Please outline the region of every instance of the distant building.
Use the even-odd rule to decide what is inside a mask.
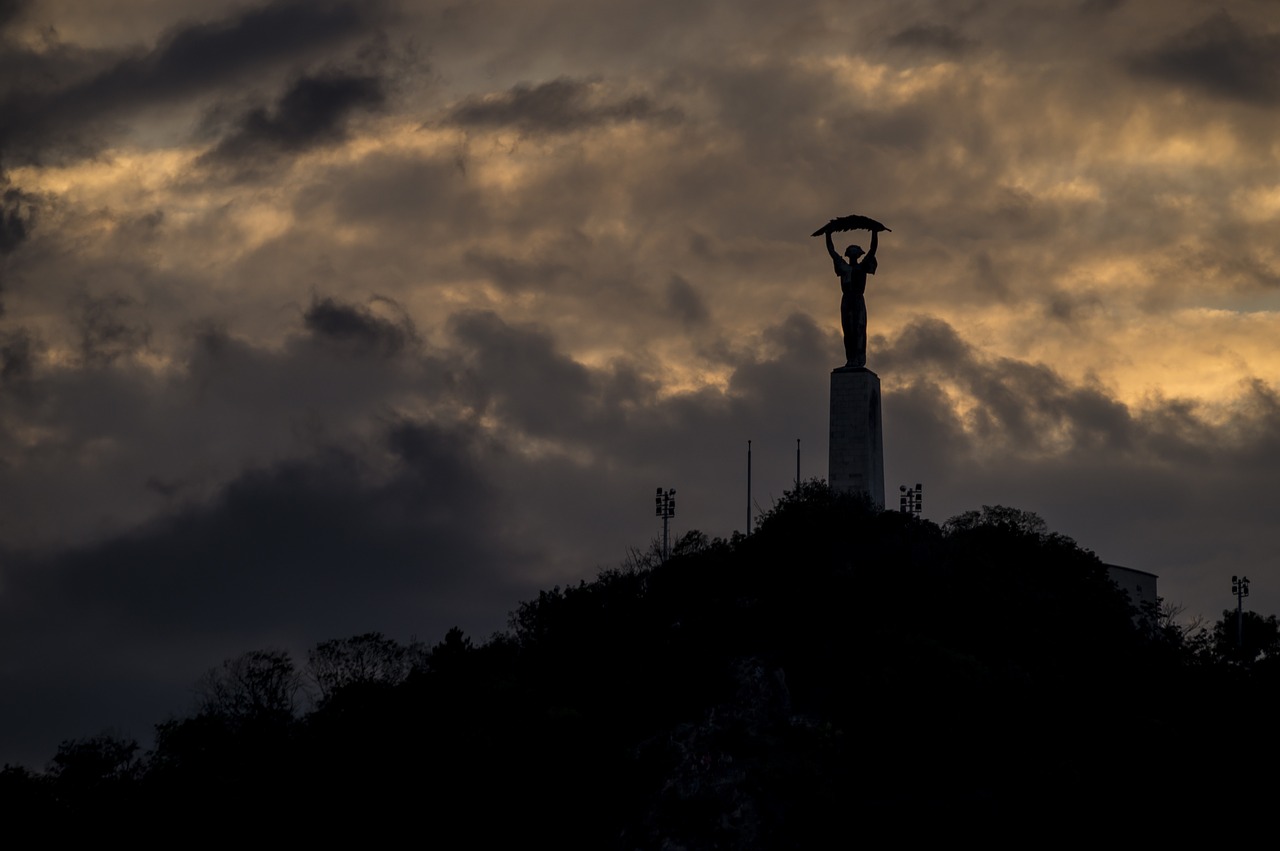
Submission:
[[[1105,564],[1109,578],[1128,594],[1131,604],[1141,609],[1145,604],[1149,604],[1153,607],[1158,604],[1157,583],[1157,575],[1148,572],[1111,564]]]

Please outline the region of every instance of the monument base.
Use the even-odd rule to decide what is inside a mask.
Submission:
[[[840,367],[831,373],[829,465],[828,481],[833,491],[866,494],[876,508],[883,510],[885,503],[880,381],[877,375],[864,367]]]

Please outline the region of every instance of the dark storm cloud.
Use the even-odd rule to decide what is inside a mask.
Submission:
[[[672,275],[665,292],[667,308],[685,325],[691,327],[706,325],[710,319],[710,311],[696,289],[685,279],[679,275]]]
[[[130,298],[114,295],[95,298],[87,297],[81,300],[79,308],[80,353],[84,364],[99,366],[112,363],[119,358],[129,356],[145,349],[150,341],[151,329],[139,315],[142,311]]]
[[[922,318],[914,321],[904,328],[886,351],[876,359],[883,360],[888,369],[909,367],[915,370],[923,370],[935,367],[950,371],[950,364],[957,364],[959,369],[965,368],[973,359],[973,352],[948,323],[935,318]]]
[[[7,389],[14,384],[31,376],[37,343],[27,329],[17,329],[9,331],[0,332],[0,387]]]
[[[548,331],[533,325],[509,325],[491,311],[456,314],[449,323],[452,336],[461,344],[467,366],[463,376],[465,397],[479,410],[492,412],[533,435],[563,434],[567,428],[578,429],[592,417],[591,404],[596,395],[596,384],[590,370],[560,352]]]
[[[5,189],[0,198],[0,262],[5,256],[14,252],[27,239],[34,222],[34,197],[15,189]],[[3,268],[0,268],[0,318],[5,312],[4,297],[7,286]],[[8,183],[3,171],[3,162],[0,160],[0,188]]]
[[[547,547],[546,583],[580,575],[586,566],[616,564],[629,544],[644,543],[653,533],[650,498],[656,483],[680,487],[685,503],[679,526],[723,535],[744,527],[739,479],[747,439],[757,440],[756,497],[763,506],[779,496],[794,476],[794,440],[801,436],[817,458],[826,425],[810,427],[808,413],[819,410],[825,418],[826,352],[839,346],[807,316],[795,314],[732,347],[726,356],[730,389],[709,388],[663,395],[663,364],[645,352],[590,368],[570,359],[537,327],[511,325],[492,315],[459,316],[467,348],[487,342],[498,351],[486,357],[468,351],[456,385],[461,397],[478,387],[474,410],[490,422],[498,420],[512,450],[533,444],[551,449],[521,463],[518,457],[495,458],[493,468],[509,495],[509,513],[533,540],[543,540],[551,529],[555,544]],[[783,465],[771,465],[769,457],[779,447]],[[554,519],[548,520],[547,506],[553,506]]]
[[[141,89],[140,93],[163,97],[208,88],[238,77],[242,73],[297,56],[306,56],[367,32],[378,20],[383,3],[334,0],[277,0],[228,20],[197,24],[172,31],[152,52],[132,62],[126,61],[103,76],[98,84],[113,92],[127,85]]]
[[[67,341],[76,357],[54,361],[40,357],[38,341],[10,332],[4,336],[10,370],[5,382],[4,416],[0,418],[0,458],[13,463],[2,484],[7,503],[6,544],[33,549],[55,549],[90,542],[131,527],[167,507],[156,489],[142,487],[146,481],[183,482],[182,499],[205,500],[247,465],[308,453],[368,432],[410,394],[439,400],[445,392],[444,366],[420,353],[412,323],[388,300],[375,298],[358,307],[340,299],[317,299],[311,308],[298,311],[298,326],[275,347],[256,346],[208,322],[181,329],[188,342],[175,351],[148,337],[150,314],[139,313],[143,303],[117,298],[83,299],[74,306],[80,335]],[[169,354],[168,369],[155,371],[153,354]],[[69,502],[56,495],[63,487],[72,487],[77,497]],[[42,434],[34,447],[23,435]]]
[[[1242,543],[1266,540],[1267,500],[1253,500],[1232,514],[1233,493],[1265,490],[1280,469],[1280,403],[1273,388],[1257,380],[1243,384],[1226,415],[1194,400],[1156,397],[1139,406],[1126,404],[1095,382],[1071,383],[1046,364],[988,356],[964,342],[948,323],[926,318],[909,325],[876,356],[876,368],[894,377],[897,387],[885,395],[886,427],[894,439],[886,441],[891,469],[913,477],[925,477],[949,506],[937,520],[964,508],[957,495],[980,501],[988,494],[1035,509],[1049,505],[1070,521],[1069,534],[1089,533],[1080,543],[1143,561],[1138,566],[1164,573],[1178,594],[1193,593],[1207,558],[1194,561],[1186,548],[1199,547],[1207,527]],[[1151,530],[1145,538],[1133,537],[1136,526]],[[1188,516],[1200,516],[1201,522],[1181,523]]]
[[[15,189],[6,189],[0,197],[0,256],[11,253],[26,239],[33,224],[34,216],[34,197]],[[0,173],[0,185],[3,185],[3,175]],[[0,281],[1,288],[4,281]]]
[[[1009,448],[1044,453],[1061,452],[1063,442],[1079,451],[1089,451],[1103,444],[1122,450],[1133,443],[1133,421],[1126,406],[1113,400],[1097,389],[1071,385],[1047,365],[1002,359],[985,371],[976,373],[966,387],[978,402],[971,419],[976,433],[982,438],[1003,441]]]
[[[827,74],[802,64],[770,57],[760,62],[713,65],[699,69],[696,75],[686,79],[673,75],[669,85],[695,85],[706,90],[716,104],[721,132],[748,145],[747,160],[729,160],[716,164],[723,170],[723,179],[741,182],[743,190],[755,186],[751,181],[744,180],[745,163],[773,163],[792,162],[804,147],[808,158],[807,141],[813,138],[815,117],[860,122],[863,116],[833,109],[830,93],[831,78]],[[834,162],[845,164],[851,158],[865,170],[861,132],[850,132],[832,126],[833,150],[826,152]]]
[[[343,303],[332,298],[314,300],[304,315],[304,326],[315,338],[349,348],[357,353],[370,353],[389,357],[399,354],[418,337],[413,324],[401,310],[398,323],[378,316],[366,307]],[[387,298],[378,300],[399,311],[399,305]]]
[[[1078,451],[1093,451],[1104,445],[1121,452],[1134,444],[1139,435],[1137,425],[1128,408],[1095,387],[1072,385],[1048,366],[1006,358],[985,358],[963,341],[950,325],[938,319],[921,319],[907,326],[888,350],[876,360],[899,374],[929,375],[931,381],[945,381],[966,393],[974,401],[967,416],[969,430],[979,442],[1017,453],[1057,455],[1066,444]]]
[[[230,627],[221,614],[234,609],[238,623],[269,632],[269,624],[304,624],[335,617],[339,600],[366,612],[401,595],[418,593],[420,583],[440,588],[466,574],[492,537],[483,533],[491,493],[472,463],[471,439],[464,433],[405,421],[388,428],[382,439],[393,464],[393,473],[380,481],[352,451],[334,446],[308,458],[245,471],[225,487],[209,504],[190,507],[117,538],[5,573],[8,604],[46,613],[49,605],[68,605],[88,620],[122,620],[147,631],[222,631]],[[492,554],[478,563],[493,564]]]
[[[1243,289],[1280,289],[1280,272],[1274,268],[1262,252],[1251,246],[1243,246],[1231,251],[1213,248],[1183,258],[1186,266],[1200,273],[1210,273],[1219,280],[1231,282]]]
[[[1045,305],[1045,315],[1056,321],[1070,325],[1096,314],[1102,304],[1101,299],[1093,292],[1072,292],[1060,290],[1055,290],[1047,294]]]
[[[219,142],[203,159],[242,166],[248,162],[273,159],[280,154],[295,153],[346,140],[349,120],[359,112],[376,110],[385,103],[385,82],[377,76],[330,71],[319,75],[302,77],[293,83],[271,110],[256,108],[241,116],[235,130]]]
[[[0,31],[13,20],[29,5],[29,0],[0,0]]]
[[[1125,4],[1126,0],[1084,0],[1080,5],[1081,12],[1088,15],[1106,15],[1118,9]]]
[[[185,483],[180,480],[168,481],[164,481],[152,475],[145,480],[144,485],[147,489],[153,491],[166,498],[171,498],[178,495],[184,488]]]
[[[761,334],[760,346],[771,354],[767,356],[754,356],[737,366],[729,380],[730,394],[752,403],[766,406],[775,404],[785,409],[799,402],[798,389],[812,383],[812,379],[804,380],[801,376],[804,371],[825,379],[824,364],[831,352],[839,350],[830,333],[824,332],[810,316],[800,313],[792,313],[777,323],[766,327]]]
[[[528,290],[545,291],[562,280],[578,278],[578,274],[570,264],[549,260],[525,260],[498,252],[477,248],[467,249],[463,258],[466,263],[482,271],[493,284],[505,291],[516,292]]]
[[[1005,276],[996,266],[988,251],[980,250],[973,255],[972,264],[972,285],[973,289],[997,301],[1007,303],[1013,299],[1014,295],[1010,289]]]
[[[512,128],[527,133],[566,133],[598,125],[632,121],[677,121],[680,117],[678,110],[659,107],[649,96],[637,95],[612,100],[598,96],[590,83],[579,80],[562,78],[538,85],[520,84],[503,93],[467,99],[455,106],[445,118],[447,123],[463,127],[490,128]]]
[[[254,77],[279,65],[318,58],[347,43],[366,36],[382,21],[383,3],[330,0],[279,0],[223,20],[191,24],[171,30],[151,49],[126,55],[96,55],[87,59],[81,51],[54,52],[54,58],[25,76],[36,78],[37,88],[13,86],[0,102],[0,150],[11,160],[39,161],[52,152],[75,155],[86,154],[102,142],[95,134],[101,121],[135,109],[177,101],[212,91],[229,84],[257,82]],[[75,80],[61,82],[71,72]],[[294,108],[305,113],[307,103]]]
[[[1280,102],[1280,32],[1250,32],[1225,11],[1221,11],[1155,48],[1132,58],[1129,66],[1135,73],[1198,89],[1205,93],[1261,106],[1273,106]]]
[[[806,316],[794,315],[765,331],[759,345],[768,354],[758,354],[746,349],[730,353],[732,394],[717,393],[660,400],[661,383],[652,376],[657,363],[643,353],[587,368],[563,351],[547,328],[531,323],[509,322],[491,311],[473,311],[453,315],[448,326],[455,343],[451,388],[472,412],[500,422],[516,433],[557,442],[598,459],[626,459],[625,466],[648,454],[670,456],[671,452],[660,447],[683,427],[702,435],[719,430],[729,421],[730,395],[751,410],[776,404],[785,407],[808,382],[797,379],[794,360],[809,364],[824,335]]]
[[[923,48],[958,56],[969,50],[975,43],[953,28],[939,24],[919,23],[907,27],[897,32],[888,39],[888,43],[893,47]]]
[[[300,219],[314,221],[320,213],[328,214],[335,223],[357,222],[367,227],[375,227],[377,236],[391,244],[401,240],[446,244],[460,239],[463,234],[491,225],[492,210],[449,157],[432,158],[405,154],[373,154],[354,164],[340,164],[313,174],[310,182],[296,197],[292,210]]]
[[[926,453],[928,463],[912,458],[914,464],[962,490],[982,492],[978,482],[989,479],[1031,498],[1071,504],[1071,499],[1049,486],[1047,476],[1079,478],[1081,488],[1092,474],[1099,482],[1124,480],[1124,487],[1147,489],[1153,483],[1196,482],[1198,488],[1218,491],[1216,498],[1230,502],[1231,481],[1261,481],[1280,472],[1280,403],[1274,390],[1258,380],[1242,386],[1225,423],[1216,421],[1210,408],[1193,400],[1157,398],[1135,408],[1094,382],[1072,383],[1046,364],[985,356],[961,340],[951,325],[936,319],[922,319],[911,324],[876,357],[877,367],[896,376],[901,386],[885,402],[902,424],[898,439]],[[1088,494],[1079,494],[1084,501],[1070,509],[1077,513],[1090,507]],[[1105,536],[1107,524],[1099,520],[1094,530]],[[1207,516],[1221,513],[1215,508],[1205,508]],[[1187,535],[1200,535],[1200,529],[1187,529]],[[1212,502],[1203,493],[1195,501]]]

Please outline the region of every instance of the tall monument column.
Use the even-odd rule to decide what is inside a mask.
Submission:
[[[867,314],[864,294],[868,275],[877,271],[878,233],[890,230],[875,220],[857,214],[833,219],[812,235],[825,235],[826,247],[841,283],[841,317],[847,365],[833,370],[831,377],[829,462],[828,482],[833,491],[865,494],[877,509],[883,510],[885,505],[880,381],[875,373],[866,368]],[[836,253],[831,234],[849,230],[867,230],[871,232],[870,248],[865,253],[859,245],[849,245],[843,257]]]
[[[880,380],[875,373],[864,367],[846,367],[834,369],[831,374],[829,462],[828,483],[835,492],[866,493],[874,506],[883,511],[885,504]]]

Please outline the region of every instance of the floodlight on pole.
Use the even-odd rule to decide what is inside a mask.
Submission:
[[[913,488],[906,485],[900,485],[900,512],[918,517],[922,514],[923,487],[921,483],[916,483]]]
[[[1232,575],[1232,592],[1237,598],[1237,646],[1239,650],[1243,651],[1243,622],[1242,601],[1244,597],[1249,596],[1249,579],[1243,576],[1239,577]]]
[[[675,516],[675,489],[664,489],[658,486],[655,497],[655,514],[663,520],[663,540],[662,557],[664,563],[669,557],[669,520]]]

